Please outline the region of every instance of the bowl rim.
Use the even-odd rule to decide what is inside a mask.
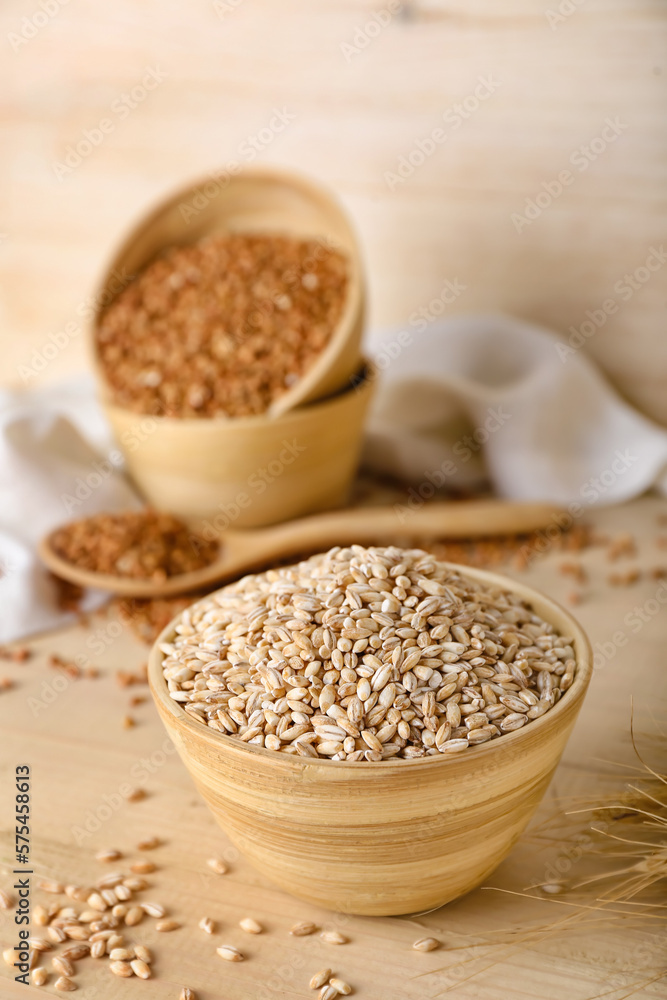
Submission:
[[[213,746],[247,754],[249,760],[253,755],[282,764],[292,764],[300,768],[315,767],[362,770],[441,766],[472,759],[476,761],[493,750],[517,748],[525,739],[535,739],[539,729],[557,726],[563,714],[574,704],[581,704],[593,673],[593,655],[589,639],[578,622],[566,609],[539,590],[500,574],[447,561],[439,561],[450,569],[484,584],[511,591],[530,603],[531,607],[539,606],[536,612],[565,635],[574,638],[576,669],[572,685],[552,708],[542,716],[519,729],[475,747],[469,747],[463,754],[431,755],[413,759],[393,758],[382,761],[337,761],[284,754],[255,745],[248,744],[193,721],[179,704],[170,698],[161,665],[165,655],[159,648],[161,643],[169,641],[183,613],[209,600],[217,591],[209,593],[178,613],[159,634],[150,650],[148,664],[148,680],[153,699],[164,707],[180,727],[184,727],[194,738],[207,741]]]
[[[137,411],[115,404],[107,395],[106,391],[101,394],[101,404],[107,412],[121,414],[140,420],[157,420],[161,426],[178,428],[209,430],[259,429],[268,423],[272,425],[287,424],[291,421],[298,422],[309,417],[314,412],[345,405],[353,392],[365,396],[372,392],[374,386],[373,367],[369,359],[362,357],[360,366],[355,374],[351,376],[346,385],[327,396],[299,406],[274,416],[267,412],[240,417],[227,417],[223,415],[197,418],[193,417],[184,418]]]
[[[324,368],[331,359],[342,329],[347,329],[362,308],[364,301],[365,277],[358,234],[342,202],[326,184],[298,170],[273,165],[247,165],[233,171],[223,168],[177,186],[153,201],[147,209],[138,212],[133,221],[125,226],[112,251],[105,259],[93,283],[93,307],[88,318],[85,341],[87,355],[104,396],[112,397],[112,390],[100,359],[96,335],[102,316],[127,284],[108,299],[105,295],[107,284],[137,240],[159,223],[161,217],[210,184],[218,184],[220,175],[226,176],[226,181],[218,193],[207,200],[212,201],[240,181],[247,179],[267,183],[273,182],[303,191],[314,204],[334,210],[348,235],[349,247],[341,251],[349,262],[348,280],[342,312],[329,340],[308,370],[302,376],[302,380],[318,366]],[[263,231],[272,233],[289,232],[288,227],[271,226]],[[196,242],[206,234],[201,234],[188,242]],[[220,417],[211,419],[235,420],[240,418]],[[172,244],[164,244],[163,249],[170,245],[179,245],[175,239]],[[145,269],[155,256],[141,266]]]

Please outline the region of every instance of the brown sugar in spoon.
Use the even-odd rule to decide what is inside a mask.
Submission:
[[[324,513],[263,528],[227,530],[220,534],[220,549],[214,561],[199,569],[172,576],[160,581],[100,573],[82,568],[60,556],[52,547],[53,532],[40,541],[38,551],[43,563],[57,576],[82,587],[91,587],[130,597],[143,598],[164,597],[202,589],[240,577],[249,571],[292,555],[302,555],[327,549],[336,545],[388,543],[395,539],[396,544],[423,539],[456,539],[527,533],[558,524],[557,518],[563,509],[550,504],[492,500],[430,502],[405,514],[400,518],[393,506],[361,507]]]

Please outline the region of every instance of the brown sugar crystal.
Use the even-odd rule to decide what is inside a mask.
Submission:
[[[188,246],[170,247],[127,285],[102,315],[96,334],[97,353],[115,403],[137,412],[186,418],[225,416],[237,417],[262,413],[303,375],[326,346],[342,314],[347,284],[346,259],[324,241],[300,239],[271,233],[238,233],[207,238]]]
[[[71,563],[85,570],[125,577],[162,581],[172,576],[201,568],[209,564],[217,554],[218,544],[193,535],[182,521],[168,514],[147,509],[115,514],[101,514],[67,524],[52,535],[52,547],[57,554]]]

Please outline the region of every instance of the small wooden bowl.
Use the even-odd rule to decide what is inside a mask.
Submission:
[[[579,712],[592,672],[592,651],[583,630],[565,610],[533,589],[496,574],[457,566],[458,571],[482,583],[511,591],[528,601],[537,613],[574,641],[577,666],[573,685],[550,711],[521,729],[450,757],[346,763],[289,756],[234,740],[191,720],[170,696],[162,673],[160,643],[171,640],[178,618],[158,638],[149,658],[149,683],[162,720],[195,783],[225,833],[256,868],[283,889],[315,904],[345,912],[373,915],[398,915],[437,907],[479,886],[506,856],[523,831],[546,790]]]
[[[374,383],[362,373],[347,390],[322,401],[271,418],[263,415],[230,420],[182,419],[148,416],[110,405],[105,412],[125,456],[128,471],[146,500],[157,509],[166,510],[191,522],[196,530],[198,518],[208,520],[217,531],[234,528],[259,527],[345,504],[361,451],[364,421]]]
[[[106,400],[112,398],[95,349],[95,332],[104,311],[114,299],[127,276],[136,275],[168,246],[190,244],[207,236],[232,232],[278,232],[298,237],[322,239],[323,245],[339,248],[349,260],[349,278],[343,314],[326,347],[303,377],[274,403],[269,412],[272,416],[282,414],[298,406],[321,399],[342,389],[362,364],[361,350],[365,305],[363,271],[356,237],[341,206],[326,189],[296,174],[271,168],[249,168],[236,173],[224,172],[216,178],[204,178],[183,188],[153,209],[128,235],[107,267],[94,299],[96,306],[89,331],[95,370]]]

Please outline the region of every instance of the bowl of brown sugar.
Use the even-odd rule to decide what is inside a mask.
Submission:
[[[103,404],[138,488],[151,505],[191,519],[238,509],[237,527],[261,525],[343,503],[355,470],[370,390],[360,351],[364,312],[363,274],[356,239],[344,212],[332,196],[316,184],[287,172],[255,169],[199,181],[169,197],[134,228],[109,264],[97,293],[90,337]]]

